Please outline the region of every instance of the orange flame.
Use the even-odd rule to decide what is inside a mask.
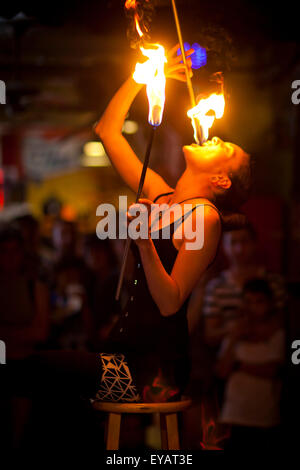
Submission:
[[[143,37],[144,35],[140,23],[140,18],[137,12],[135,12],[134,17],[134,18],[136,29],[140,37]],[[138,1],[136,0],[126,0],[125,4],[125,8],[128,10],[133,9],[133,10],[137,10],[138,6]],[[146,29],[145,27],[144,25],[144,29]],[[146,0],[148,1],[150,0]]]
[[[140,27],[138,19],[138,15],[136,13],[134,17],[136,29],[140,37],[142,37],[144,35]]]
[[[133,76],[134,80],[138,83],[142,84],[146,84],[147,94],[149,105],[149,111],[148,120],[151,125],[157,126],[161,123],[165,99],[165,86],[166,80],[164,72],[164,65],[167,60],[165,54],[164,48],[158,44],[148,45],[147,48],[143,47],[140,47],[141,52],[149,59],[142,63],[137,63]],[[125,8],[135,10],[134,15],[135,26],[138,34],[141,39],[144,35],[142,27],[147,34],[148,31],[145,25],[140,24],[141,17],[137,9],[141,6],[139,0],[126,0],[125,4]],[[148,2],[151,0],[145,0]]]
[[[224,93],[215,93],[206,98],[201,99],[196,106],[188,111],[187,114],[191,119],[194,130],[194,137],[195,141],[199,143],[198,141],[196,125],[194,124],[197,119],[202,128],[204,140],[207,140],[209,136],[209,130],[212,126],[216,117],[216,119],[220,119],[224,114],[225,102]]]
[[[137,5],[137,4],[136,0],[126,0],[125,4],[125,8],[128,9],[136,9]]]
[[[200,443],[202,449],[207,450],[223,450],[223,448],[219,446],[221,442],[230,437],[230,433],[228,432],[223,435],[218,435],[216,423],[213,419],[206,420],[205,413],[205,409],[203,404],[201,410],[201,416],[202,436],[202,440]]]
[[[137,63],[133,76],[134,80],[138,83],[142,84],[146,84],[147,94],[149,105],[149,111],[148,120],[151,125],[157,126],[161,123],[165,99],[165,86],[166,80],[164,72],[164,65],[167,61],[164,48],[160,44],[155,44],[148,48],[141,47],[141,52],[149,59],[142,63]]]

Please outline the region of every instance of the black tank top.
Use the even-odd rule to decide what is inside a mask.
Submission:
[[[171,386],[177,386],[182,390],[187,383],[189,366],[188,355],[188,337],[187,312],[188,298],[177,312],[169,317],[162,316],[150,293],[137,246],[133,242],[131,246],[135,260],[135,268],[134,275],[130,288],[130,294],[119,320],[111,332],[109,344],[111,351],[125,354],[139,391],[146,385],[150,385],[160,369],[166,382]],[[152,240],[159,257],[167,273],[170,275],[178,253],[172,242],[173,233],[177,227],[199,204],[177,221],[173,222],[170,226],[170,238],[166,239],[160,238]],[[154,201],[155,202],[161,197],[173,193],[166,193],[158,196]]]

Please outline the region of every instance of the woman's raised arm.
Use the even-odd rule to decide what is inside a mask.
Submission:
[[[112,163],[124,181],[133,191],[137,192],[142,168],[142,164],[122,134],[122,127],[129,109],[134,99],[143,86],[136,83],[131,76],[121,87],[116,93],[110,102],[95,129],[95,131],[99,136],[109,156]],[[143,191],[146,197],[152,200],[159,194],[172,191],[172,190],[166,182],[156,173],[152,170],[148,169],[146,175]]]
[[[112,163],[124,181],[133,191],[137,192],[142,169],[142,164],[122,134],[122,127],[130,106],[143,85],[137,84],[131,76],[126,81],[116,93],[110,102],[95,129],[103,143]],[[146,175],[143,191],[144,195],[150,200],[154,200],[157,195],[172,191],[172,189],[157,173],[148,168]],[[167,54],[168,62],[165,67],[165,73],[167,78],[172,78],[183,82],[186,81],[185,68],[183,64],[181,55],[177,56],[177,52],[179,45],[175,45]],[[189,56],[195,51],[191,48],[186,54],[190,77],[192,76],[191,63]]]
[[[188,249],[187,242],[183,237],[171,274],[169,275],[164,268],[151,238],[134,240],[138,245],[148,286],[153,299],[160,310],[162,316],[169,316],[177,312],[191,292],[195,285],[214,257],[216,252],[221,232],[221,226],[219,217],[214,209],[205,206],[204,211],[204,243],[203,247],[195,250]],[[196,211],[192,213],[193,233],[196,233],[197,223]]]

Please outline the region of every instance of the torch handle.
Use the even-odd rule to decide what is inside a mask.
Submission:
[[[188,71],[184,46],[181,30],[177,9],[175,0],[171,0],[173,11],[176,28],[179,42],[182,56],[183,62],[185,66],[186,82],[190,98],[191,106],[192,108],[196,106],[196,102],[192,83],[191,78]],[[198,138],[200,145],[202,144],[203,138],[201,126],[197,120],[194,120],[196,126]]]
[[[131,243],[131,238],[128,237],[126,241],[124,252],[123,256],[121,269],[118,281],[118,283],[115,298],[118,302],[119,299],[121,290],[123,283],[125,272],[127,261],[128,256]]]
[[[141,195],[149,162],[150,156],[151,151],[153,142],[155,128],[157,127],[151,126],[151,130],[147,147],[144,161],[141,175],[135,202],[137,203]],[[116,293],[115,300],[119,300],[121,290],[123,283],[125,272],[130,247],[132,239],[128,237],[126,241],[122,262]]]

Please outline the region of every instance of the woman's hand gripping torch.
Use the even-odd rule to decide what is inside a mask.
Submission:
[[[164,49],[159,43],[145,48],[141,46],[141,50],[144,56],[148,57],[147,61],[143,63],[137,63],[133,76],[134,80],[138,83],[146,85],[146,89],[149,105],[148,121],[151,127],[150,133],[145,155],[143,166],[136,198],[136,204],[141,195],[149,162],[155,129],[161,124],[163,114],[165,99],[165,89],[166,79],[164,69],[165,64],[167,60]],[[127,260],[131,243],[131,238],[127,238],[118,283],[116,294],[116,300],[119,300],[121,290],[124,278]]]

